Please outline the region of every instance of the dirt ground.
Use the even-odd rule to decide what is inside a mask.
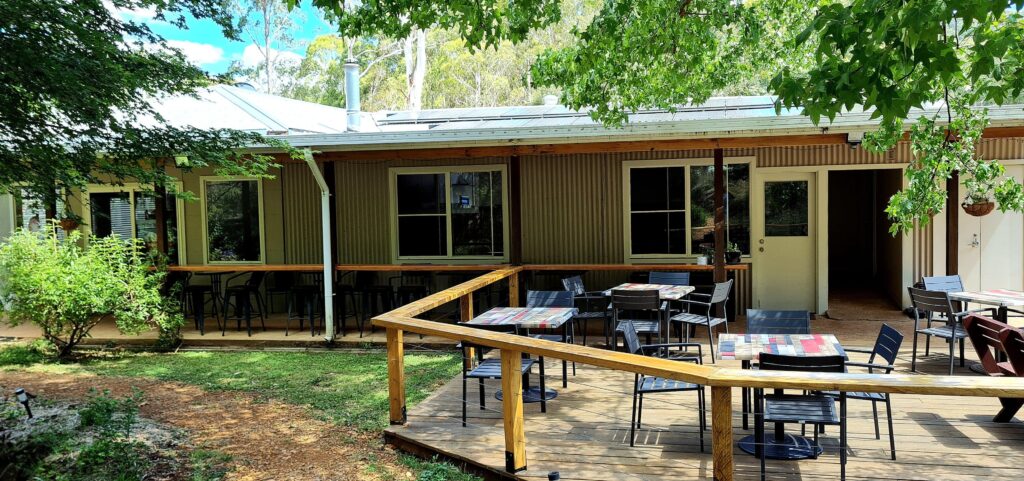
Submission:
[[[230,480],[336,480],[413,479],[412,473],[398,464],[396,452],[383,445],[379,434],[367,433],[314,419],[303,408],[271,400],[265,401],[244,393],[207,392],[195,386],[133,378],[100,377],[87,375],[57,375],[34,373],[0,372],[0,389],[11,391],[17,387],[23,387],[40,397],[73,402],[86,398],[90,388],[109,389],[114,396],[128,395],[134,386],[144,391],[144,402],[139,408],[142,416],[189,432],[191,444],[231,455],[233,471],[226,477]]]

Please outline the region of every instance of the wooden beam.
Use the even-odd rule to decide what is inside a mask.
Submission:
[[[510,245],[508,246],[510,263],[514,265],[518,265],[522,263],[522,227],[521,204],[521,161],[519,155],[512,155],[509,161],[509,177],[508,181],[509,197],[509,225]]]
[[[714,177],[714,243],[715,247],[713,264],[714,268],[713,275],[714,282],[725,282],[726,278],[725,263],[725,245],[726,241],[725,228],[725,214],[726,178],[724,162],[724,154],[722,149],[715,149],[713,173]]]
[[[519,273],[517,272],[509,275],[509,307],[520,307],[520,296],[519,277]]]
[[[407,416],[404,371],[404,355],[403,330],[395,328],[387,328],[386,332],[387,346],[387,360],[389,395],[389,407],[390,425],[401,425],[407,423]]]
[[[521,364],[523,358],[520,352],[509,350],[501,350],[500,358],[501,366],[501,381],[503,397],[502,405],[505,445],[506,472],[513,473],[527,469],[526,454],[526,445],[523,414],[523,394]]]
[[[719,386],[711,388],[712,402],[712,443],[713,471],[714,481],[732,481],[734,477],[732,422],[732,388]]]
[[[946,268],[945,275],[953,275],[958,274],[958,260],[959,234],[958,230],[960,202],[959,201],[959,172],[954,172],[947,182],[946,223],[946,240],[945,244]]]

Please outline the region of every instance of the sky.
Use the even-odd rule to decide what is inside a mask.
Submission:
[[[170,23],[154,20],[152,11],[141,10],[123,11],[116,11],[124,19],[145,22],[157,34],[167,39],[169,45],[182,51],[191,62],[212,73],[216,74],[225,72],[233,61],[239,61],[250,67],[259,61],[259,52],[249,39],[242,41],[233,41],[224,37],[219,26],[208,20],[196,20],[189,17],[187,30],[180,29]],[[305,46],[317,36],[336,31],[321,19],[316,8],[304,1],[294,14],[299,28],[293,33],[298,45],[293,48],[280,54],[282,58],[298,58],[304,54]]]

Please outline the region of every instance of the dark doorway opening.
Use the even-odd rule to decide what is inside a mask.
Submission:
[[[837,318],[877,319],[882,315],[887,316],[894,309],[898,309],[902,295],[902,266],[901,239],[888,233],[890,223],[884,211],[889,199],[902,185],[901,171],[897,169],[830,171],[828,177],[829,189],[828,226],[829,260],[829,316]]]

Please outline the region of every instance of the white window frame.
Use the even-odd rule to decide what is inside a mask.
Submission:
[[[136,230],[135,207],[135,195],[145,189],[138,183],[126,183],[122,185],[90,184],[86,187],[85,196],[82,203],[82,218],[86,235],[92,235],[91,214],[91,193],[128,193],[131,210],[131,230],[134,236]],[[184,200],[176,197],[177,244],[178,243],[176,264],[184,266],[186,257],[184,210]],[[174,182],[175,188],[180,192],[182,188],[182,182]]]
[[[622,162],[623,224],[623,238],[624,258],[627,263],[639,262],[656,263],[662,261],[668,262],[694,259],[700,254],[693,251],[692,244],[692,208],[691,193],[692,167],[714,165],[714,158],[693,158],[691,159],[677,159],[626,161]],[[635,168],[659,168],[661,167],[683,167],[685,172],[684,179],[684,212],[685,252],[681,254],[633,254],[631,240],[631,194],[630,190],[631,170]],[[752,156],[740,156],[724,158],[724,165],[741,164],[748,164],[749,176],[752,182],[755,174],[756,164],[756,157]],[[749,258],[749,253],[743,256]]]
[[[253,176],[200,176],[200,189],[201,215],[203,246],[203,264],[208,265],[257,265],[266,263],[266,257],[263,182],[260,178]],[[260,258],[255,261],[210,261],[209,256],[209,245],[207,215],[207,187],[208,183],[229,182],[234,181],[255,181],[257,185],[259,234]]]
[[[482,165],[462,165],[427,167],[395,167],[389,169],[389,204],[391,251],[391,257],[394,263],[421,262],[431,262],[470,263],[484,261],[504,263],[508,262],[510,245],[508,174],[506,164],[486,164]],[[503,255],[499,257],[493,256],[461,256],[451,255],[453,249],[451,199],[451,173],[456,172],[495,172],[501,172],[502,203]],[[398,218],[397,205],[397,176],[404,174],[444,174],[445,192],[446,241],[448,256],[399,256]]]

